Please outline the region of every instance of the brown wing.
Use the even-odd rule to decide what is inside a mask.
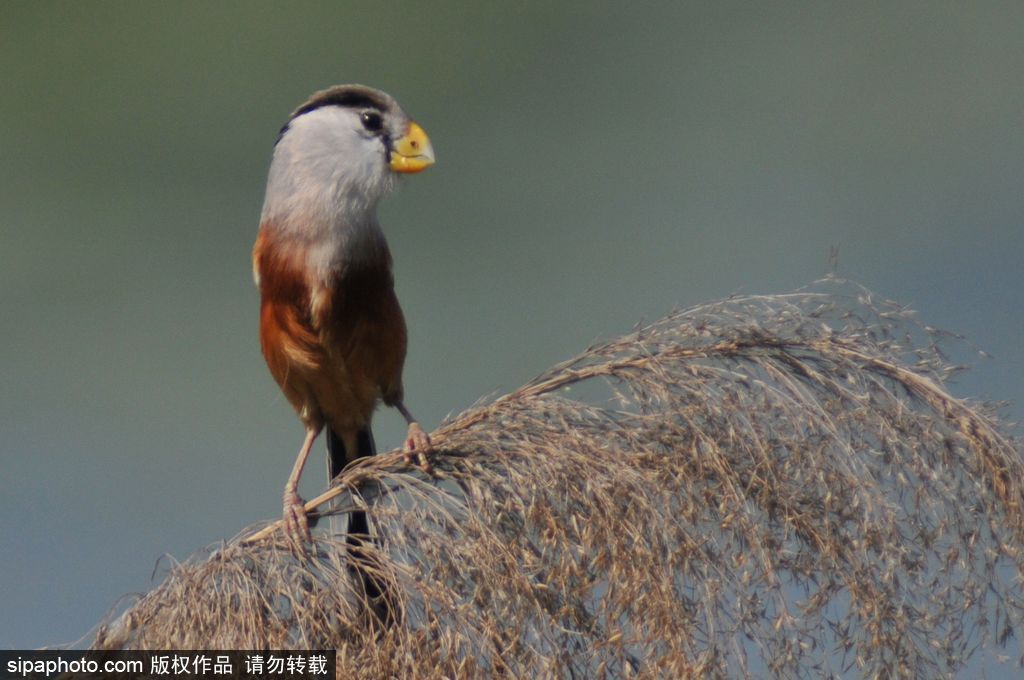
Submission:
[[[390,268],[381,266],[346,273],[337,283],[330,308],[325,318],[324,341],[347,366],[354,381],[372,386],[376,397],[380,397],[389,405],[402,398],[402,374],[407,345],[407,333],[404,318],[393,288],[393,280]]]
[[[267,230],[261,230],[254,249],[254,269],[258,274],[261,303],[259,335],[264,356],[271,374],[304,422],[318,426],[324,423],[313,386],[314,376],[323,371],[327,357],[309,313],[310,292],[300,265],[302,255],[289,251],[289,257],[274,243]]]

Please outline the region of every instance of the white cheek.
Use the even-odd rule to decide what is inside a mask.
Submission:
[[[385,153],[379,139],[365,139],[361,137],[354,143],[350,140],[348,145],[340,145],[337,154],[332,160],[336,162],[335,171],[343,181],[347,178],[351,182],[357,184],[363,182],[368,190],[378,182],[378,178],[385,167]]]
[[[378,203],[395,185],[395,174],[388,165],[387,153],[381,138],[368,136],[347,111],[314,111],[293,121],[292,128],[279,140],[270,169],[262,222],[275,224],[277,229],[306,244],[316,244],[316,252],[311,254],[313,271],[322,271],[336,263],[329,262],[338,251],[340,243],[348,240],[353,231],[371,227],[377,230],[376,211]]]

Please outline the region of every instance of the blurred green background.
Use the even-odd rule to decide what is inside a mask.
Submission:
[[[488,393],[509,390],[599,338],[612,336],[671,310],[735,293],[783,292],[828,273],[830,248],[839,247],[838,273],[915,307],[926,322],[962,333],[995,357],[956,381],[961,396],[1014,400],[1006,415],[1020,419],[1024,402],[1024,262],[1024,4],[926,2],[857,3],[551,3],[93,3],[5,2],[0,8],[0,456],[0,607],[0,647],[17,648],[71,642],[85,633],[123,593],[150,588],[153,566],[165,552],[178,558],[280,512],[280,493],[301,438],[301,427],[264,368],[256,336],[257,299],[249,263],[274,136],[287,114],[313,90],[340,82],[363,82],[392,93],[431,135],[439,162],[429,172],[407,179],[382,209],[412,339],[406,373],[407,403],[428,428]],[[399,445],[402,420],[386,410],[375,421],[381,448]],[[325,485],[319,451],[302,488],[309,495]]]

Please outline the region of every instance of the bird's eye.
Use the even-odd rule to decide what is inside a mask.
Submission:
[[[365,129],[371,132],[377,132],[381,130],[383,126],[383,122],[381,114],[375,111],[364,111],[361,115],[361,120]]]

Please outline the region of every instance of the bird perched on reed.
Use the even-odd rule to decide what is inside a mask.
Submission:
[[[316,93],[292,113],[278,135],[269,172],[260,227],[253,254],[254,277],[261,296],[259,336],[269,370],[305,426],[305,437],[284,490],[283,509],[286,531],[295,538],[310,540],[309,524],[296,487],[313,443],[326,426],[330,473],[333,479],[349,461],[376,453],[370,425],[378,400],[397,408],[408,422],[406,454],[425,468],[431,442],[403,403],[402,373],[407,341],[405,322],[393,286],[392,259],[377,217],[377,204],[393,188],[399,173],[417,173],[434,163],[433,149],[423,129],[408,117],[390,95],[361,85],[340,85]]]

